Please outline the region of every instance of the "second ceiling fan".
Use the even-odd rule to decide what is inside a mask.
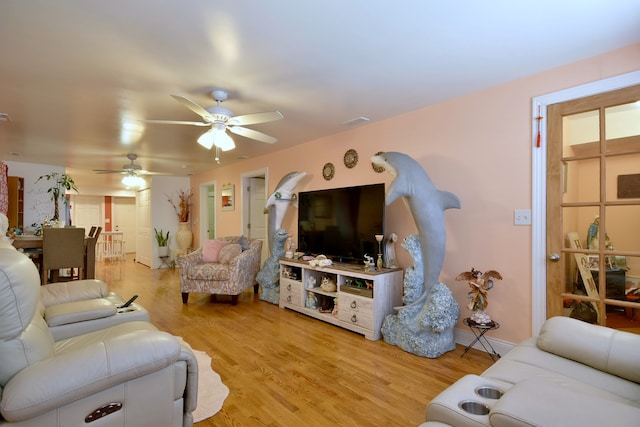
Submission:
[[[189,125],[210,127],[210,129],[198,138],[198,143],[210,150],[214,145],[223,151],[227,151],[235,148],[235,144],[226,131],[248,138],[271,144],[277,142],[276,138],[258,131],[244,127],[248,125],[263,123],[279,120],[285,117],[277,111],[234,116],[232,111],[220,105],[229,96],[225,90],[212,90],[211,95],[217,104],[212,107],[204,108],[186,97],[178,95],[170,95],[176,100],[202,118],[204,122],[167,120],[145,120],[145,122],[154,123]]]

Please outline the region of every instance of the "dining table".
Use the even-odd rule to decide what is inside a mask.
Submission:
[[[85,250],[83,274],[82,279],[95,279],[95,265],[96,255],[95,251],[96,245],[96,238],[85,236]],[[13,245],[16,249],[28,252],[31,250],[42,250],[43,247],[42,236],[23,234],[25,235],[16,235],[13,241]]]

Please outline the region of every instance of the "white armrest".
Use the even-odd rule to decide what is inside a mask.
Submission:
[[[77,301],[52,305],[46,308],[44,313],[44,317],[47,323],[50,327],[91,320],[113,316],[117,313],[117,308],[115,304],[107,299],[103,298],[98,298],[85,301]]]
[[[100,280],[90,279],[67,282],[63,282],[53,283],[41,286],[41,298],[45,307],[56,304],[99,298],[105,297],[108,293],[108,288],[106,283]]]

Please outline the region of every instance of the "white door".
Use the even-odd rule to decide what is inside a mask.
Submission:
[[[208,186],[207,187],[207,204],[206,202],[207,210],[207,239],[215,239],[216,234],[215,219],[215,185],[213,184]]]
[[[136,261],[150,267],[152,266],[152,246],[151,223],[151,189],[145,189],[137,192],[136,202],[137,206],[136,211]]]
[[[89,196],[71,195],[71,215],[72,225],[73,225],[79,228],[84,228],[87,235],[92,226],[102,226],[104,229],[104,220],[103,205],[104,197],[100,196]]]
[[[116,232],[122,232],[125,243],[125,253],[136,253],[136,199],[133,197],[113,197],[113,217],[112,230]]]
[[[259,239],[263,241],[262,252],[262,258],[263,262],[267,257],[269,252],[266,240],[266,216],[264,212],[266,200],[266,196],[265,191],[266,187],[264,177],[252,177],[248,179],[248,185],[246,188],[248,193],[244,200],[248,200],[246,214],[247,222],[243,228],[243,233],[247,236],[253,239]]]

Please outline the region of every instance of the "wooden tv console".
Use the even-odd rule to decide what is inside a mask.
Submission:
[[[369,340],[380,340],[382,322],[387,315],[394,312],[393,308],[402,305],[403,270],[398,268],[366,272],[363,266],[351,264],[334,264],[328,267],[312,267],[306,261],[290,259],[280,259],[280,293],[279,308],[287,308],[364,335]],[[324,291],[320,286],[324,275],[336,282],[337,288],[335,292]],[[320,302],[331,303],[330,307],[309,308],[306,301],[309,297]],[[310,277],[315,278],[316,287],[309,288]],[[337,310],[333,307],[337,302]]]

